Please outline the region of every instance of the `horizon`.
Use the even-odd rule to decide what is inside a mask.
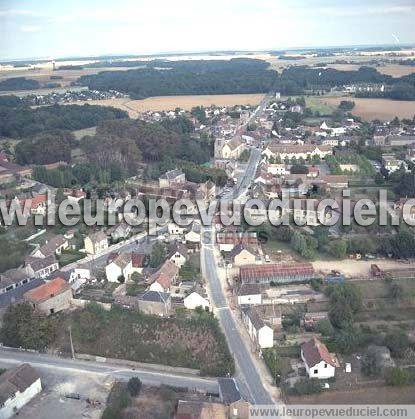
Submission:
[[[10,0],[0,0],[0,56],[2,60],[47,59],[39,57],[83,57],[109,55],[129,55],[192,54],[216,51],[261,51],[330,48],[353,46],[411,45],[415,43],[415,35],[411,25],[415,17],[415,5],[409,0],[378,1],[370,0],[363,3],[353,0],[346,5],[335,5],[329,0],[313,0],[311,4],[302,0],[292,2],[261,0],[254,5],[246,1],[222,4],[216,0],[208,4],[198,1],[185,0],[183,5],[155,5],[147,0],[136,2],[122,0],[115,5],[106,0],[100,2],[93,0],[86,5],[79,0],[75,0],[69,4],[52,2],[48,0],[37,2],[22,0],[17,6]]]
[[[27,61],[50,61],[57,60],[61,61],[72,60],[100,59],[109,58],[117,59],[132,58],[160,57],[192,55],[211,55],[215,54],[226,55],[232,54],[236,55],[253,54],[268,54],[276,52],[314,52],[319,50],[342,49],[357,49],[363,51],[367,48],[387,48],[396,49],[415,48],[415,41],[414,43],[396,44],[391,43],[387,44],[367,44],[333,45],[318,45],[310,47],[305,46],[293,47],[283,47],[264,49],[244,49],[204,50],[197,50],[187,51],[183,50],[171,51],[157,51],[147,54],[128,52],[121,54],[117,52],[112,52],[97,54],[65,56],[67,55],[57,56],[36,56],[16,57],[6,58],[0,55],[0,63]]]

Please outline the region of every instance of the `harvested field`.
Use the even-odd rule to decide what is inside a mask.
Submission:
[[[412,118],[415,114],[415,101],[398,101],[387,99],[355,98],[348,96],[343,97],[322,97],[317,99],[323,104],[328,105],[333,105],[337,106],[342,100],[355,101],[355,106],[352,111],[352,113],[363,118],[364,120],[369,121],[376,119],[387,121],[392,119],[396,116],[400,118]]]
[[[380,73],[392,76],[393,77],[401,77],[415,72],[415,67],[411,66],[402,65],[396,64],[387,64],[383,65],[376,66],[370,65],[368,66],[373,67]],[[356,71],[362,66],[358,64],[341,64],[331,63],[326,66],[340,71]],[[363,62],[362,65],[365,65]]]
[[[412,404],[414,400],[414,395],[415,387],[413,386],[395,388],[393,387],[383,386],[381,387],[369,387],[352,390],[338,391],[326,391],[321,394],[301,397],[289,397],[288,404],[375,404]]]
[[[168,96],[152,97],[141,100],[131,100],[126,98],[91,101],[84,102],[89,104],[105,106],[112,106],[127,111],[132,118],[137,117],[139,113],[147,111],[166,111],[173,110],[177,107],[188,110],[196,106],[209,106],[214,105],[223,106],[246,105],[256,105],[261,101],[264,96],[263,94],[230,94],[228,95],[195,95],[173,96]],[[83,104],[83,102],[75,102],[75,104]]]

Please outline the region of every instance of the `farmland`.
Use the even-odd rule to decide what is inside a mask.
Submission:
[[[354,98],[348,97],[321,97],[315,99],[322,104],[320,105],[333,106],[338,106],[342,100],[351,100],[355,102],[355,106],[351,112],[366,121],[371,121],[375,119],[386,121],[393,119],[396,115],[399,118],[412,118],[415,113],[415,106],[413,101],[396,101],[388,99],[355,98]]]
[[[137,117],[139,113],[147,111],[164,111],[173,110],[178,107],[183,109],[188,110],[196,106],[209,106],[213,105],[222,106],[247,105],[257,105],[265,95],[261,94],[230,94],[228,95],[195,95],[173,96],[168,96],[152,97],[141,100],[132,100],[123,98],[97,101],[89,101],[86,103],[104,106],[112,106],[127,111],[132,118]],[[83,102],[75,102],[80,105]]]

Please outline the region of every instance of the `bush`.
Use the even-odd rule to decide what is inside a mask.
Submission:
[[[142,384],[141,380],[137,377],[132,377],[128,382],[127,387],[131,396],[133,397],[137,397],[139,395],[142,385]]]
[[[400,330],[397,330],[390,333],[385,336],[385,344],[390,350],[393,356],[401,358],[410,345],[409,339],[406,333]]]
[[[294,389],[297,395],[306,395],[317,394],[321,392],[322,388],[321,384],[318,379],[312,379],[306,378],[300,380],[294,385]]]
[[[399,368],[391,368],[386,372],[385,379],[387,385],[392,386],[404,386],[410,384],[411,380],[411,375],[407,370]]]

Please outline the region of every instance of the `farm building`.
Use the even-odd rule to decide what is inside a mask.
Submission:
[[[314,269],[311,263],[292,263],[288,264],[278,264],[256,265],[252,265],[242,266],[240,269],[240,279],[242,284],[249,283],[269,283],[273,282],[278,283],[287,283],[298,282],[311,279],[315,276]]]

